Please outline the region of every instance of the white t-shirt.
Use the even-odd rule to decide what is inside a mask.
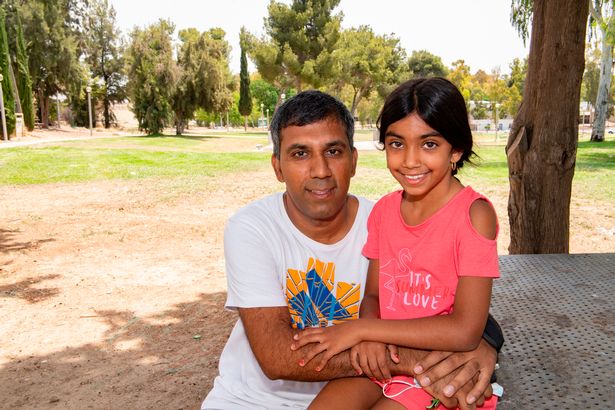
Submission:
[[[359,197],[359,208],[352,228],[340,242],[328,245],[319,243],[305,236],[293,225],[284,208],[282,193],[278,193],[249,204],[229,219],[225,228],[224,241],[228,289],[226,308],[272,307],[289,306],[289,322],[300,328],[328,324],[358,316],[359,306],[363,294],[368,262],[360,253],[367,237],[367,219],[373,205],[369,200]],[[261,370],[250,347],[242,323],[238,320],[220,357],[219,374],[214,381],[214,386],[202,404],[202,409],[261,409],[306,408],[325,382],[302,382],[268,379]]]

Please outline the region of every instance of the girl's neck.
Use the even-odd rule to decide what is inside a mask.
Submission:
[[[410,196],[407,192],[403,192],[400,212],[405,223],[409,225],[419,225],[436,213],[444,206],[460,191],[465,187],[460,182],[456,177],[451,177],[448,183],[440,184],[422,196]]]

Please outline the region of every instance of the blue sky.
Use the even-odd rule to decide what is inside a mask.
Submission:
[[[381,34],[394,33],[409,54],[414,50],[425,49],[441,57],[447,66],[457,59],[464,59],[474,74],[479,68],[489,72],[498,66],[504,74],[509,72],[509,65],[513,58],[527,56],[528,50],[509,22],[511,0],[432,0],[428,1],[412,0],[341,0],[340,5],[336,10],[344,13],[343,28],[356,27],[360,25],[371,25],[375,32]],[[135,25],[142,26],[155,22],[160,18],[170,19],[178,29],[194,27],[202,31],[215,27],[222,27],[227,32],[227,39],[233,48],[231,59],[231,70],[239,72],[239,54],[238,35],[241,25],[256,34],[263,34],[263,19],[267,14],[268,0],[172,0],[109,0],[116,10],[118,23],[124,34],[128,33]]]

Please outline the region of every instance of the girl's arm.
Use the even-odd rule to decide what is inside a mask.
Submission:
[[[450,351],[469,351],[476,348],[482,336],[487,318],[491,294],[492,279],[480,277],[461,277],[457,286],[454,307],[452,314],[405,320],[385,320],[365,319],[348,325],[353,325],[355,336],[361,340],[370,340],[422,349]]]
[[[398,351],[396,346],[379,342],[367,341],[362,341],[350,348],[350,360],[353,367],[359,375],[363,374],[381,381],[389,380],[392,376],[388,358],[395,364],[400,362]],[[371,318],[378,319],[380,316],[379,299],[379,265],[378,260],[371,259],[369,265],[364,294],[361,304],[359,318]]]

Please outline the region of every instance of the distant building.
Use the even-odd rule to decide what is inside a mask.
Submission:
[[[472,131],[494,131],[496,128],[494,122],[490,119],[485,119],[477,120],[470,118],[470,126]],[[512,118],[503,118],[498,120],[498,131],[508,131],[511,129],[513,120]]]
[[[579,115],[578,124],[592,124],[595,116],[595,111],[592,105],[585,101],[581,101],[579,108]]]

